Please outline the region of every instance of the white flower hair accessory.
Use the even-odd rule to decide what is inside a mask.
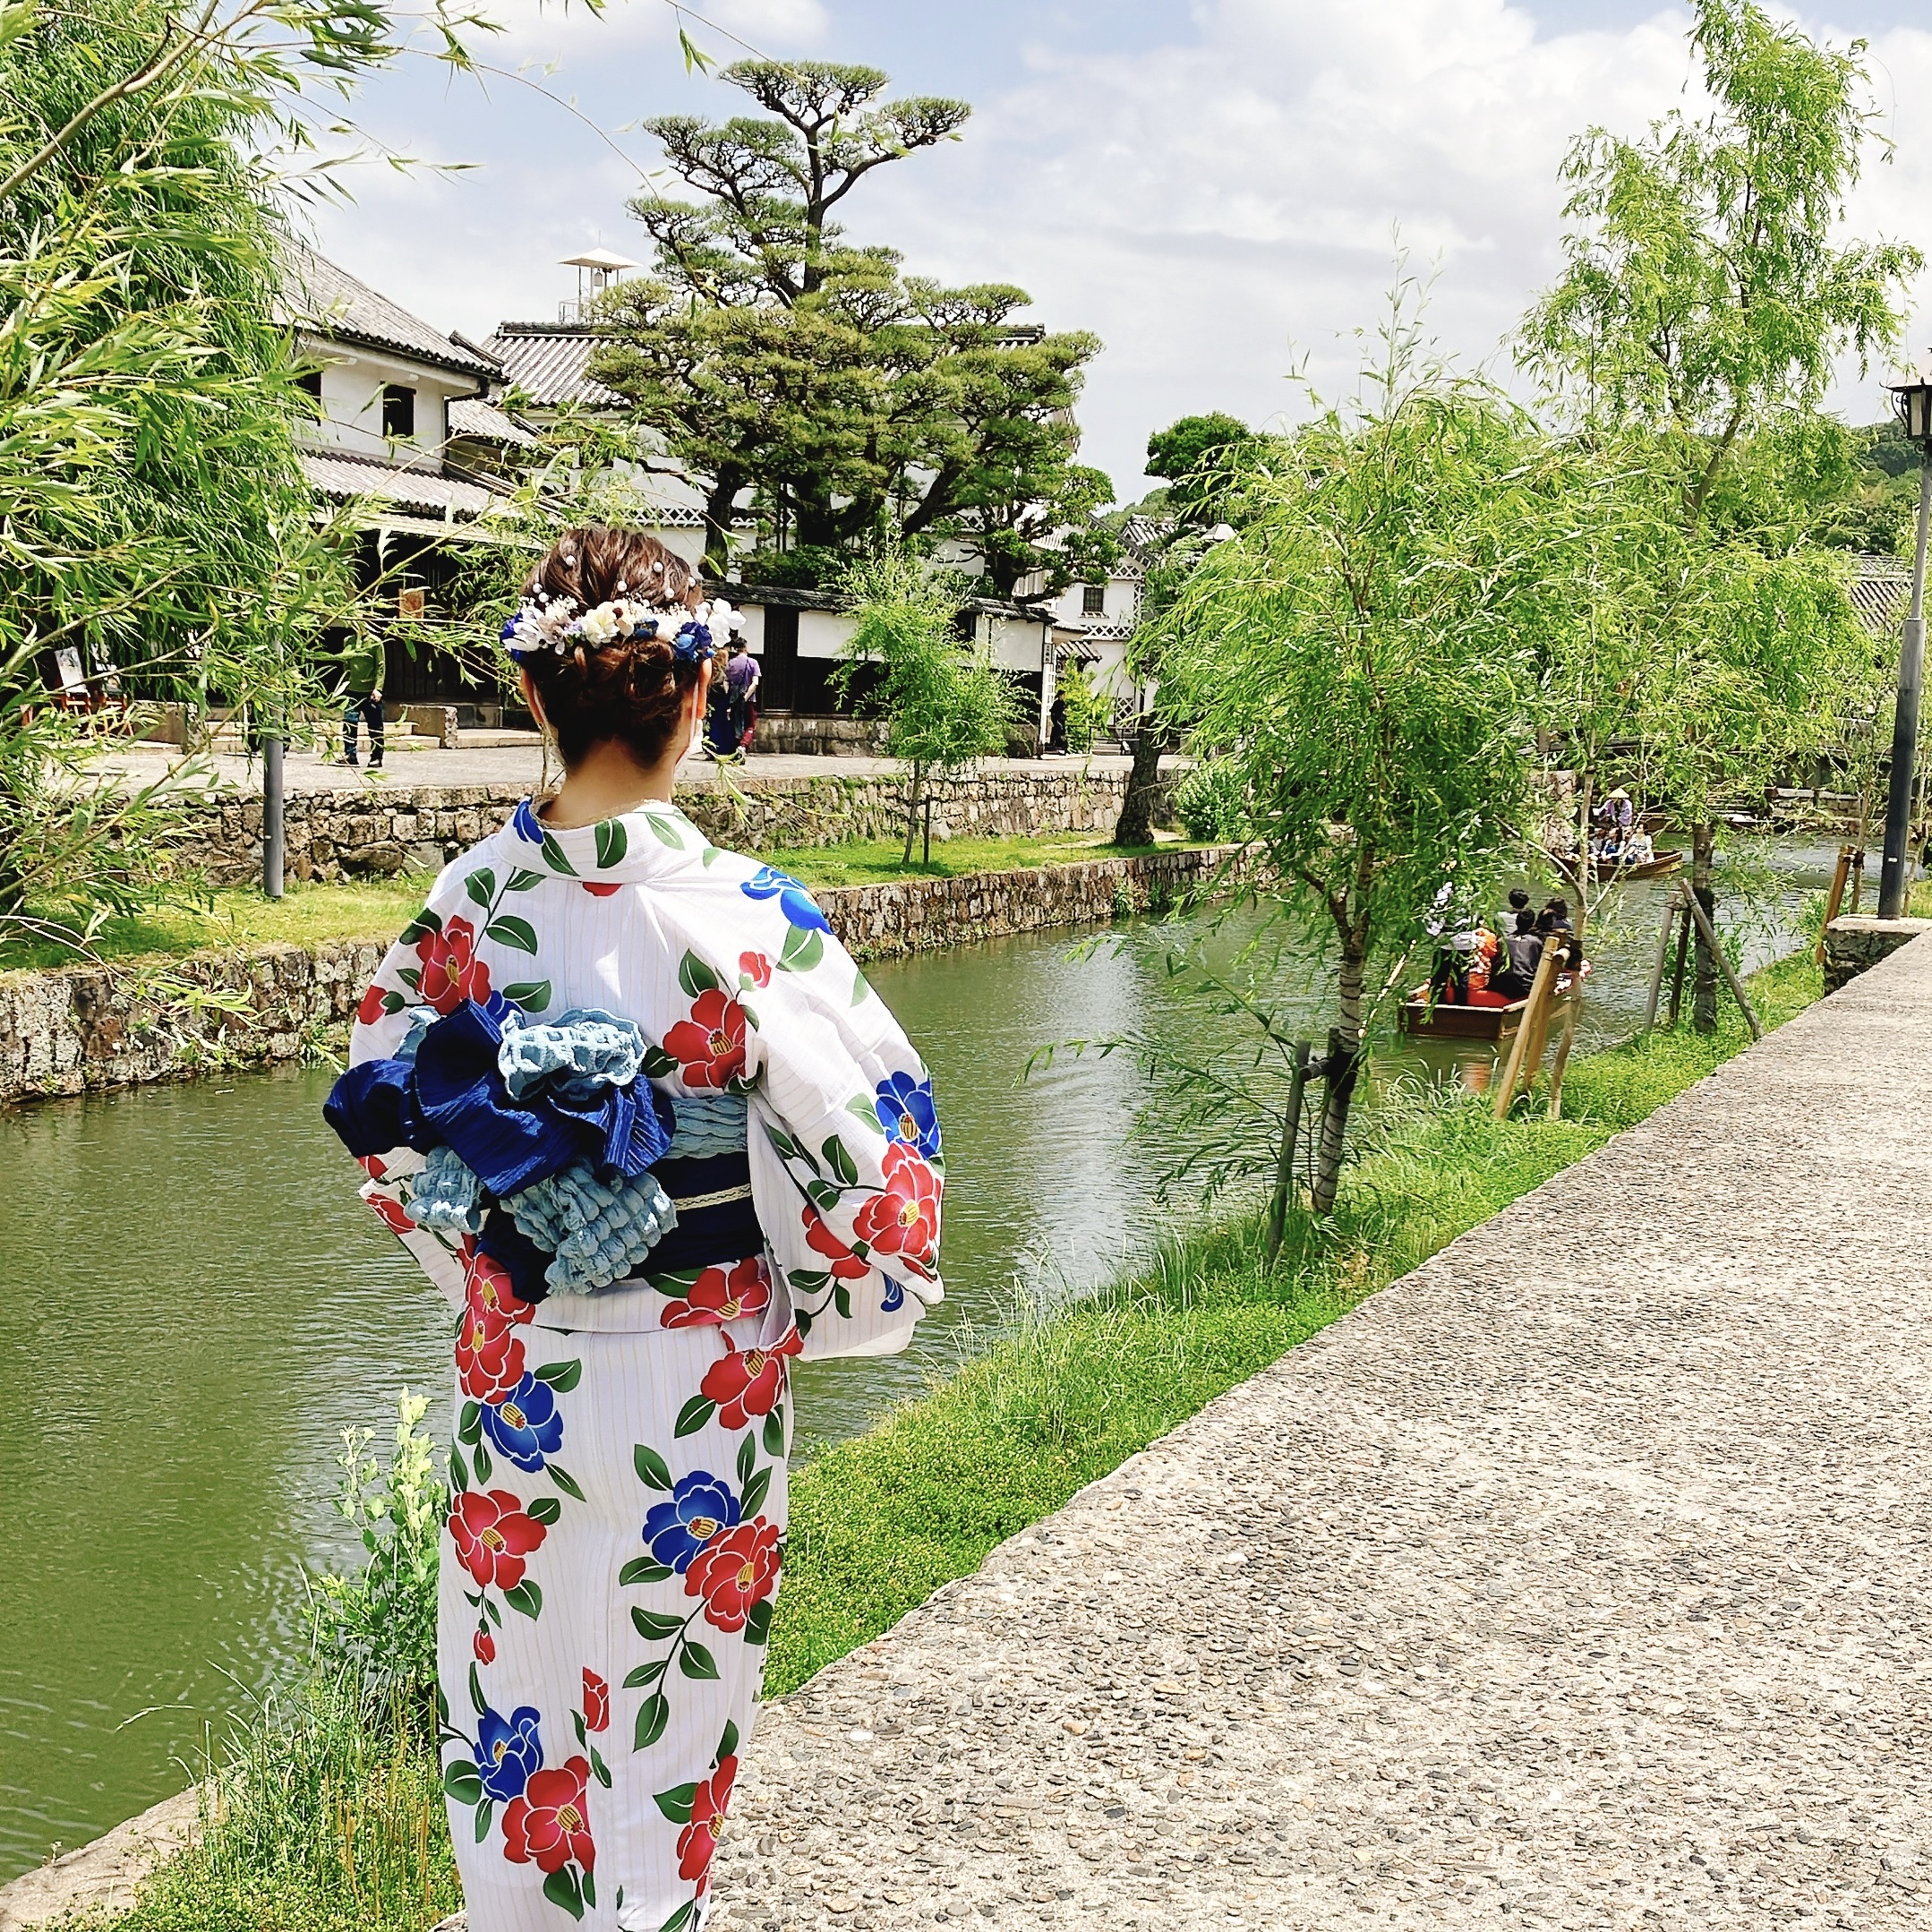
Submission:
[[[552,599],[540,590],[503,625],[500,639],[512,660],[520,663],[534,653],[546,648],[561,656],[580,644],[596,648],[625,638],[670,637],[674,657],[683,663],[702,663],[714,654],[714,629],[727,635],[742,621],[722,598],[704,603],[692,610],[682,605],[655,606],[637,598],[619,596],[578,613],[574,601],[568,596]]]

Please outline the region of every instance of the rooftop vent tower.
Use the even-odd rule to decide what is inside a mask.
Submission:
[[[600,247],[564,260],[561,264],[577,269],[577,294],[576,299],[559,302],[559,322],[572,323],[588,321],[594,310],[595,298],[621,279],[622,271],[640,266],[637,262]]]

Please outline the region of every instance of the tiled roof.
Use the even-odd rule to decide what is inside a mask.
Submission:
[[[1137,513],[1126,518],[1120,534],[1122,544],[1129,558],[1144,568],[1174,528],[1173,519]]]
[[[1890,637],[1902,621],[1911,588],[1910,568],[1902,559],[1873,554],[1859,554],[1858,570],[1851,587],[1851,599],[1866,628],[1876,636]]]
[[[393,350],[425,363],[481,377],[495,376],[497,366],[490,358],[459,344],[305,246],[292,241],[285,244],[286,275],[283,297],[286,320],[325,335]]]
[[[373,498],[405,510],[466,517],[477,516],[504,500],[498,493],[481,485],[426,470],[419,470],[337,452],[303,449],[300,461],[312,486],[322,495],[337,500]]]
[[[453,438],[464,438],[523,448],[535,448],[539,440],[496,406],[477,398],[453,398],[448,406],[449,435]]]
[[[502,322],[485,346],[503,366],[505,380],[526,397],[534,407],[551,407],[574,403],[594,408],[617,407],[622,400],[609,389],[589,379],[586,372],[598,336],[588,323]]]

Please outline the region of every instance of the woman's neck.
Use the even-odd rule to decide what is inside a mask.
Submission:
[[[639,765],[620,741],[608,740],[592,747],[576,767],[568,771],[560,791],[540,809],[541,818],[554,829],[568,830],[597,824],[631,810],[645,801],[671,802],[680,756],[668,755],[653,766]]]

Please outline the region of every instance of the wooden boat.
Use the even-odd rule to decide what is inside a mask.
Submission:
[[[1440,1001],[1431,1005],[1426,985],[1412,994],[1400,1008],[1400,1031],[1420,1039],[1497,1043],[1511,1039],[1520,1029],[1529,1003],[1526,997],[1501,1006],[1473,1005]],[[1572,983],[1567,975],[1558,982],[1552,1004],[1560,1004],[1571,996]]]
[[[1682,868],[1685,855],[1680,848],[1656,852],[1651,859],[1634,863],[1617,861],[1608,863],[1592,860],[1593,874],[1600,879],[1612,883],[1671,876]]]

